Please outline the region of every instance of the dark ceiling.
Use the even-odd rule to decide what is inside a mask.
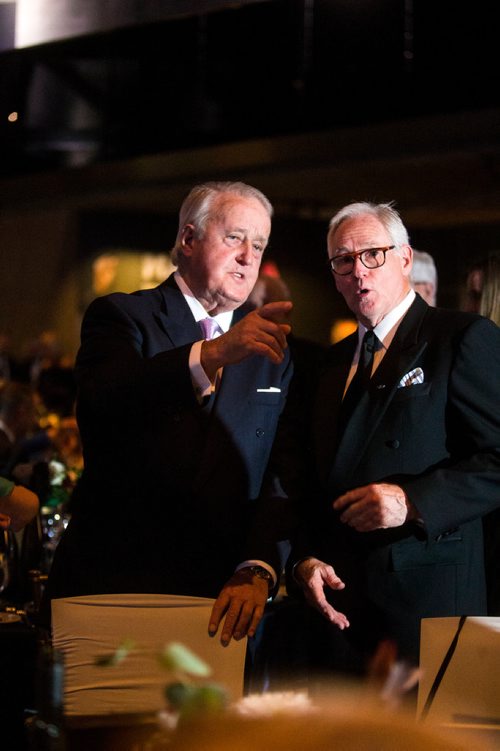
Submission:
[[[44,247],[68,263],[75,245],[83,256],[104,243],[151,248],[164,247],[165,237],[171,237],[179,204],[194,183],[207,179],[241,179],[261,188],[277,209],[270,252],[282,267],[293,257],[293,281],[310,275],[315,309],[322,295],[320,284],[331,284],[324,272],[324,238],[327,219],[349,200],[395,200],[416,247],[432,252],[439,267],[441,304],[455,303],[457,283],[472,256],[500,245],[500,95],[497,29],[492,3],[476,0],[475,4],[424,0],[79,0],[17,0],[30,13],[28,20],[59,32],[14,49],[15,2],[0,1],[0,131],[0,222],[6,231],[2,239],[3,252],[19,255],[19,279]],[[80,27],[61,34],[63,9]],[[60,231],[40,243],[50,221],[60,222]],[[34,8],[51,10],[53,18],[34,18]]]
[[[216,3],[214,11],[210,3],[173,3],[171,15],[166,14],[167,3],[145,3],[155,21],[125,24],[113,29],[5,52],[0,56],[1,104],[1,172],[10,176],[202,146],[242,140],[386,123],[417,117],[500,107],[497,44],[487,41],[493,37],[493,19],[478,6],[398,0],[269,0],[249,3]],[[7,115],[14,110],[20,114],[16,123],[8,122]]]
[[[265,190],[283,215],[324,219],[341,203],[355,198],[396,199],[408,222],[415,227],[500,221],[500,88],[496,26],[489,3],[464,4],[407,0],[248,0],[244,2],[100,1],[66,0],[64,7],[100,9],[85,33],[0,54],[0,186],[2,206],[29,205],[55,200],[88,209],[176,211],[180,198],[196,180],[219,177],[246,179]],[[17,122],[8,122],[8,114],[19,112]],[[129,12],[112,15],[117,6]]]

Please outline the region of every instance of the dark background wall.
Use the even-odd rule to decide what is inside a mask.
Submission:
[[[274,260],[292,290],[296,333],[326,342],[332,321],[345,313],[324,263],[327,220],[341,205],[352,200],[396,201],[415,247],[433,253],[439,272],[441,305],[457,307],[467,267],[475,257],[500,244],[500,86],[495,33],[490,4],[420,3],[404,0],[256,0],[252,2],[143,2],[18,0],[17,21],[23,20],[24,39],[16,41],[15,3],[1,4],[0,73],[0,272],[4,281],[0,305],[0,329],[10,331],[17,346],[49,327],[56,330],[69,353],[76,351],[82,307],[88,300],[89,263],[101,252],[132,250],[140,253],[167,252],[173,241],[179,204],[193,183],[208,179],[242,179],[264,190],[274,204],[276,213],[268,258]]]

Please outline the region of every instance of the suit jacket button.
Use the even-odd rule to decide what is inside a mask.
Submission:
[[[386,445],[390,448],[397,449],[398,447],[399,449],[400,443],[398,439],[395,439],[387,441]]]
[[[259,438],[264,436],[265,431],[263,429],[259,428],[256,431],[256,436]]]

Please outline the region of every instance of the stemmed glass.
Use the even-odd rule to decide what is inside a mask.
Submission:
[[[4,592],[11,582],[12,574],[12,567],[14,556],[14,547],[11,534],[7,529],[0,529],[0,596]]]

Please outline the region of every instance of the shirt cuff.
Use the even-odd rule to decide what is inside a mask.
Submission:
[[[276,573],[272,567],[268,564],[260,560],[247,560],[241,563],[236,567],[235,572],[245,568],[252,566],[259,566],[263,568],[270,573],[273,578],[273,587],[275,587],[277,583],[277,577]]]
[[[189,358],[189,366],[193,387],[200,401],[205,397],[210,395],[214,390],[214,386],[207,376],[201,364],[201,347],[204,340],[201,340],[194,343],[191,348]]]

